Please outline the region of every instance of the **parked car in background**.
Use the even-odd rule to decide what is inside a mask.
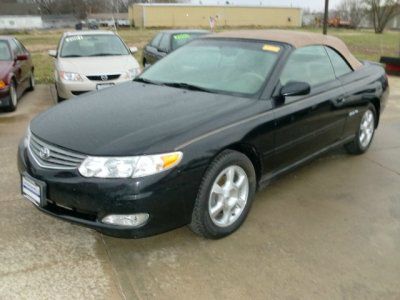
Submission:
[[[60,41],[58,49],[49,51],[49,55],[55,58],[54,65],[55,84],[57,93],[58,101],[60,101],[91,91],[103,89],[120,83],[133,80],[140,72],[140,66],[132,54],[137,51],[137,47],[128,48],[121,38],[115,33],[110,31],[84,31],[80,32],[70,32],[64,33]]]
[[[125,19],[117,19],[115,22],[116,26],[119,27],[130,27],[131,24],[129,20]]]
[[[350,154],[361,154],[367,151],[372,141],[389,93],[388,80],[384,70],[379,64],[359,61],[351,54],[343,42],[336,38],[312,33],[261,30],[253,31],[223,32],[198,39],[180,48],[147,69],[133,81],[53,107],[33,120],[19,149],[19,169],[22,176],[22,192],[40,210],[53,216],[96,229],[107,234],[122,237],[142,237],[162,232],[188,224],[194,232],[208,238],[221,238],[237,230],[244,221],[251,207],[257,188],[266,185],[277,177],[331,149],[343,145]],[[340,173],[344,180],[355,180]]]
[[[95,19],[88,19],[87,21],[87,25],[88,29],[96,30],[99,29],[99,22]]]
[[[159,32],[151,41],[150,43],[145,46],[143,53],[143,66],[145,67],[150,65],[154,63],[176,49],[194,39],[199,37],[210,33],[209,31],[203,30],[189,30],[167,30]]]
[[[14,111],[17,107],[18,99],[21,97],[25,90],[33,90],[35,86],[34,71],[34,67],[32,62],[31,55],[21,42],[12,37],[6,36],[0,36],[0,108],[3,108],[9,111]]]

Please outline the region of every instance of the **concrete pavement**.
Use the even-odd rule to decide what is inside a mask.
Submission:
[[[18,175],[16,167],[16,147],[32,117],[53,104],[49,86],[38,86],[36,92],[24,95],[16,113],[0,113],[0,299],[24,298],[35,299],[57,298],[114,299],[204,299],[230,298],[283,299],[400,299],[400,80],[391,78],[391,98],[370,151],[362,156],[350,156],[339,150],[332,152],[278,180],[258,194],[248,218],[242,228],[230,237],[216,241],[205,240],[194,235],[186,228],[149,238],[137,240],[124,240],[104,236],[94,231],[64,222],[42,214],[20,196]]]

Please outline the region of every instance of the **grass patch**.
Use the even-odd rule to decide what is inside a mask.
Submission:
[[[329,34],[341,38],[348,46],[353,54],[360,60],[366,60],[379,61],[380,56],[399,56],[400,49],[400,32],[387,31],[382,34],[376,34],[371,30],[359,30],[333,29],[329,29]],[[60,38],[63,32],[62,30],[38,31],[16,33],[15,36],[31,51],[36,71],[36,78],[38,83],[49,83],[53,82],[53,59],[47,55],[47,51],[51,49],[56,49]],[[125,29],[118,32],[125,42],[130,46],[136,46],[139,50],[135,57],[141,65],[142,59],[142,52],[144,47],[159,30],[153,29]],[[303,28],[298,30],[317,32],[321,32],[321,29],[313,29]]]

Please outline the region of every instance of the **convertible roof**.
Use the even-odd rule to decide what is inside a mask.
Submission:
[[[211,38],[236,38],[258,40],[274,41],[289,44],[296,48],[299,48],[312,45],[324,45],[334,49],[344,57],[354,70],[361,68],[362,64],[353,56],[343,41],[335,37],[326,35],[296,31],[278,30],[240,30],[238,31],[228,31],[210,35]]]

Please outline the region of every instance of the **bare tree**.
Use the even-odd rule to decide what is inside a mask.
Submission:
[[[382,33],[389,21],[390,21],[396,16],[400,14],[400,5],[399,0],[366,0],[365,2],[367,6],[369,12],[371,16],[375,31],[375,33]]]
[[[363,0],[342,0],[337,9],[340,14],[340,17],[348,20],[349,21],[352,28],[358,28],[362,20],[365,16],[367,12],[366,9],[365,1]]]

